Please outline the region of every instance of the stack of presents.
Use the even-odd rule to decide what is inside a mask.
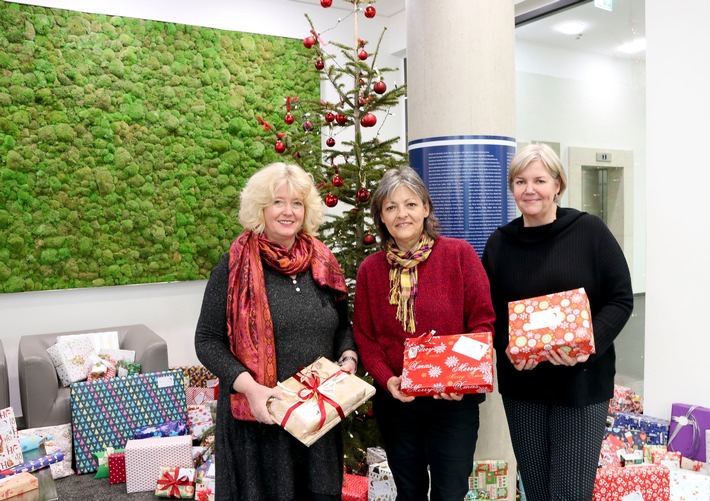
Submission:
[[[86,474],[111,484],[125,484],[127,493],[153,491],[156,496],[205,500],[214,499],[214,458],[212,451],[214,412],[218,388],[218,379],[203,366],[179,367],[162,372],[144,373],[135,361],[135,352],[119,349],[117,331],[57,337],[57,343],[47,350],[54,364],[61,383],[71,391],[71,423],[18,431],[12,407],[0,411],[0,501],[37,488],[37,478],[29,473],[47,466],[55,480],[74,474]],[[23,454],[43,447],[46,455],[32,461],[23,461]]]

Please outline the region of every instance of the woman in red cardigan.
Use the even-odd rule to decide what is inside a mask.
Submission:
[[[463,499],[467,492],[479,426],[479,405],[485,398],[481,394],[441,394],[431,398],[405,396],[400,390],[405,338],[419,336],[433,330],[439,335],[493,331],[494,315],[487,276],[473,247],[465,241],[441,236],[430,196],[422,180],[413,169],[407,167],[386,172],[372,198],[371,213],[378,230],[382,249],[366,258],[359,267],[354,302],[354,336],[364,368],[373,376],[377,392],[373,400],[373,408],[396,485],[398,500],[413,501],[426,500],[431,489],[431,501]]]

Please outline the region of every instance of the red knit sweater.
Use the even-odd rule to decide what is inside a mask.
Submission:
[[[383,250],[366,257],[359,268],[355,290],[353,327],[355,339],[364,368],[372,375],[376,383],[384,388],[391,377],[401,375],[403,363],[403,351],[404,339],[435,330],[437,335],[457,334],[488,331],[492,332],[495,318],[490,295],[488,278],[476,253],[470,244],[463,240],[444,237],[438,237],[427,260],[418,265],[418,292],[415,302],[416,333],[405,333],[401,324],[396,318],[396,305],[389,305],[389,275],[390,267]]]

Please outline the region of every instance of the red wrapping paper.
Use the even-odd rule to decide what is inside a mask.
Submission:
[[[368,501],[368,478],[364,476],[351,474],[344,474],[342,493],[342,501]]]
[[[109,473],[109,483],[113,484],[126,483],[125,453],[124,452],[115,452],[108,457]]]
[[[636,491],[640,492],[644,500],[663,501],[669,501],[670,491],[669,469],[664,466],[643,464],[639,466],[598,468],[593,495],[593,501],[620,501],[626,496]]]
[[[460,394],[493,392],[493,358],[492,335],[488,332],[437,336],[433,331],[419,337],[405,339],[401,390],[405,395],[418,396],[431,396],[442,393],[453,393]]]

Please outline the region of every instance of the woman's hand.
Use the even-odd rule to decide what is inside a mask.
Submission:
[[[341,368],[341,370],[350,374],[355,374],[357,370],[358,364],[358,356],[356,352],[352,350],[345,350],[341,355],[338,364]]]
[[[505,351],[506,355],[511,363],[518,371],[534,369],[538,364],[538,362],[534,360],[530,359],[518,362],[514,362],[511,356],[509,350],[508,346]]]
[[[437,399],[441,399],[451,401],[459,401],[463,398],[463,394],[450,393],[452,394],[440,393],[442,394],[437,394],[432,398]]]
[[[388,390],[394,398],[403,402],[409,402],[413,401],[416,397],[404,395],[401,391],[401,377],[393,376],[387,382],[387,388]]]
[[[573,366],[578,363],[582,363],[587,361],[589,357],[589,354],[579,355],[576,357],[572,357],[568,355],[564,349],[560,348],[559,349],[546,352],[548,360],[554,365],[558,365]]]
[[[258,422],[266,424],[276,424],[269,412],[267,406],[267,401],[272,398],[279,400],[283,398],[283,394],[279,388],[270,388],[256,382],[249,373],[245,371],[236,378],[233,386],[234,390],[245,395],[249,403],[251,412]]]

